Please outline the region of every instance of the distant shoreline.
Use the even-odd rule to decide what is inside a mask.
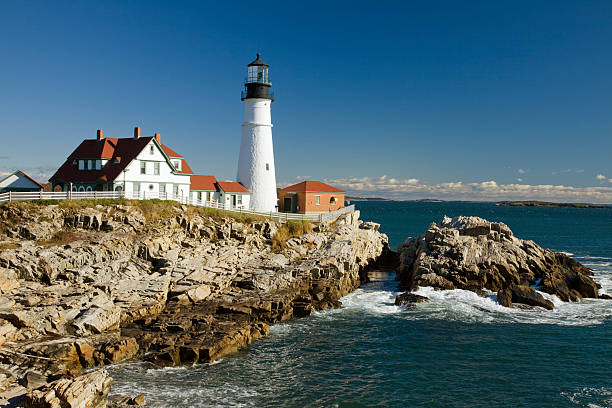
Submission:
[[[532,207],[559,207],[582,208],[612,208],[608,205],[599,204],[583,203],[558,203],[554,202],[534,201],[502,201],[494,204],[500,206],[509,206]]]

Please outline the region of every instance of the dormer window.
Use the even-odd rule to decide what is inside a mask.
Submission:
[[[180,167],[180,161],[176,160],[172,162],[174,167],[175,167],[175,169],[180,171],[181,170]]]

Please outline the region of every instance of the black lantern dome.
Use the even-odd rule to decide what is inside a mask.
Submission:
[[[245,89],[241,95],[241,100],[256,98],[274,100],[274,96],[270,89],[272,84],[269,72],[269,66],[261,60],[261,54],[257,53],[256,59],[248,65],[247,74],[245,81]]]

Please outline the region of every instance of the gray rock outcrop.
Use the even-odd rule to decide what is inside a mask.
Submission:
[[[569,256],[542,248],[532,241],[516,238],[508,226],[502,223],[489,221],[476,217],[464,217],[450,218],[446,217],[439,223],[432,223],[423,236],[407,239],[398,249],[400,260],[398,275],[401,289],[414,290],[422,285],[443,289],[464,289],[478,292],[485,289],[498,293],[498,302],[510,308],[513,302],[553,309],[553,304],[533,289],[558,296],[562,301],[578,301],[585,297],[598,298],[598,286],[591,277],[591,271]]]

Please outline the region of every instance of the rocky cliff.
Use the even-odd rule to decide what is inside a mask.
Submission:
[[[507,225],[474,217],[464,217],[450,218],[446,217],[439,223],[432,223],[424,235],[417,238],[410,238],[398,247],[400,262],[398,273],[400,289],[413,290],[420,286],[429,286],[442,289],[464,289],[478,292],[484,289],[496,292],[499,304],[511,307],[513,302],[552,309],[554,304],[533,289],[558,296],[562,301],[576,301],[585,298],[598,298],[598,286],[592,279],[590,270],[575,260],[562,253],[557,253],[541,247],[532,241],[517,238]]]
[[[65,394],[71,387],[65,379],[87,369],[131,358],[142,358],[159,365],[191,364],[211,361],[246,346],[254,339],[267,333],[270,324],[309,314],[311,310],[339,306],[338,299],[355,289],[365,277],[366,268],[373,267],[388,254],[387,237],[378,232],[378,224],[360,222],[358,211],[343,216],[333,223],[314,226],[283,226],[262,218],[236,217],[214,211],[165,203],[127,203],[122,204],[90,205],[67,204],[55,205],[13,204],[0,207],[0,389],[5,400],[31,390],[25,402],[31,406],[56,406],[47,401]],[[100,374],[97,389],[107,389],[111,386],[104,374]],[[94,398],[87,406],[105,406],[106,399]]]

